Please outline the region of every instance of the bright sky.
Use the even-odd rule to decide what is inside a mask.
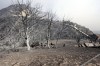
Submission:
[[[100,31],[100,0],[35,0],[32,2],[41,3],[42,7],[43,5],[43,10],[46,11],[51,11],[55,13],[56,13],[57,16],[61,18],[65,17],[63,18],[68,19],[74,22],[84,26],[91,29],[93,31]],[[0,0],[0,9],[6,7],[10,4],[11,4],[11,1],[9,0]]]

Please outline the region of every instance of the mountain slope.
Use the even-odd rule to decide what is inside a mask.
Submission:
[[[19,46],[20,45],[24,44],[25,42],[24,36],[25,34],[24,35],[23,24],[22,25],[21,20],[17,17],[11,15],[14,14],[16,9],[15,10],[15,6],[13,5],[10,6],[1,10],[0,11],[0,43],[2,44],[11,45],[15,44]],[[51,27],[51,31],[50,36],[51,34],[51,39],[61,39],[68,38],[72,39],[81,34],[79,33],[74,29],[71,29],[73,28],[67,26],[66,28],[65,24],[62,23],[64,23],[72,25],[76,25],[78,28],[79,29],[84,32],[88,34],[92,33],[93,32],[89,30],[89,29],[75,23],[68,21],[62,22],[64,21],[56,21],[54,20]],[[48,24],[48,20],[44,18],[45,19],[39,20],[40,19],[36,20],[34,19],[28,22],[28,26],[32,27],[29,29],[30,33],[30,39],[31,37],[30,42],[31,45],[34,41],[46,41],[47,32]],[[37,23],[33,25],[34,22],[38,22]]]

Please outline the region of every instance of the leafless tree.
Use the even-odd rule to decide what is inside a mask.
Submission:
[[[43,17],[44,16],[40,17],[42,16],[39,16],[40,12],[39,8],[40,10],[40,7],[36,7],[38,6],[32,8],[31,6],[32,2],[29,0],[27,0],[26,4],[23,0],[20,0],[22,1],[17,0],[17,4],[15,6],[17,7],[15,8],[16,12],[13,16],[16,16],[20,18],[17,20],[21,21],[21,22],[23,25],[25,36],[26,43],[27,45],[27,49],[30,50],[30,44],[29,43],[30,39],[30,35],[31,31],[29,29],[33,27],[31,26],[29,26],[29,22],[33,20],[34,24],[33,22],[33,25],[37,23],[35,22],[39,22],[37,21]],[[17,8],[17,11],[16,9]]]
[[[58,41],[61,37],[63,32],[66,27],[66,21],[63,19],[60,26],[58,27],[62,27],[58,29],[57,32],[56,45]]]
[[[47,20],[46,18],[47,22],[47,36],[46,37],[48,48],[50,48],[50,44],[49,46],[51,38],[51,29],[54,18],[55,17],[53,13],[49,12],[45,13],[47,14]]]

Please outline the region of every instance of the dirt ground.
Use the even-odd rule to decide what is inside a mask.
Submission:
[[[80,66],[82,65],[89,60],[95,56],[100,53],[100,48],[89,48],[81,47],[77,47],[77,43],[73,40],[59,40],[57,46],[56,44],[56,48],[50,48],[52,49],[45,48],[41,49],[43,48],[32,48],[31,51],[26,51],[26,48],[20,48],[22,49],[18,52],[16,52],[4,51],[0,53],[0,66]],[[87,66],[100,66],[100,56],[99,56],[95,58],[86,64],[84,65]],[[63,47],[63,44],[65,44],[65,47]],[[55,41],[51,41],[54,43],[55,43]]]

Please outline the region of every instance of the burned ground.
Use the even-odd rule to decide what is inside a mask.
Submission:
[[[52,49],[44,48],[43,49],[39,47],[35,48],[32,48],[31,51],[26,51],[26,48],[22,48],[17,52],[12,52],[4,51],[0,53],[0,66],[79,66],[86,62],[87,61],[92,58],[96,55],[100,53],[100,48],[89,48],[81,47],[77,47],[77,43],[73,40],[59,40],[57,46],[56,44],[56,48],[50,48]],[[94,59],[85,65],[86,66],[100,66],[100,59],[99,61],[100,56],[98,56],[98,57]],[[52,41],[52,43],[55,43],[55,41]],[[63,47],[63,44],[65,44],[65,47]]]

